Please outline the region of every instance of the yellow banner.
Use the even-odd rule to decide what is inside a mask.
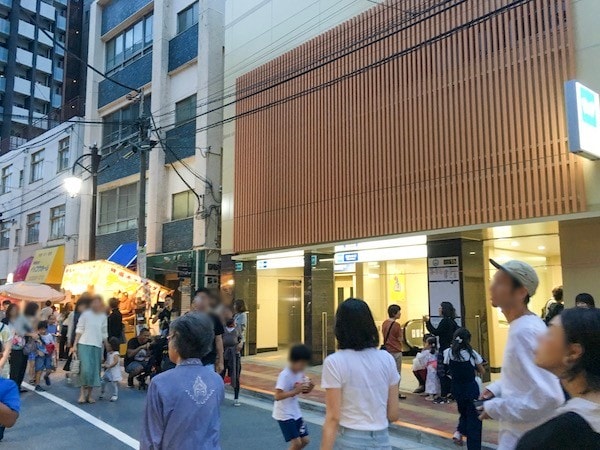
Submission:
[[[26,281],[33,282],[51,284],[61,284],[64,267],[64,246],[59,246],[55,247],[37,250],[27,275]]]

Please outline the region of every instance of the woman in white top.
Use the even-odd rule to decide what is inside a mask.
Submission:
[[[100,296],[94,296],[91,301],[90,308],[81,314],[75,330],[76,333],[74,345],[71,352],[80,359],[80,368],[79,379],[81,386],[80,396],[78,402],[81,403],[94,403],[95,401],[91,396],[93,388],[101,385],[100,375],[103,343],[109,349],[107,338],[108,338],[106,309]]]
[[[388,352],[378,349],[379,335],[370,309],[364,301],[357,299],[348,299],[339,306],[336,314],[335,333],[340,350],[325,359],[322,378],[322,386],[326,391],[326,412],[321,449],[391,449],[388,431],[389,422],[397,420],[399,416],[398,391],[399,376],[394,359]]]

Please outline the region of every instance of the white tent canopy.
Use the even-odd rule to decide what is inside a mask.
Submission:
[[[25,301],[39,302],[49,300],[54,302],[63,300],[65,296],[64,294],[44,284],[22,281],[14,283],[0,286],[0,295],[13,299]]]

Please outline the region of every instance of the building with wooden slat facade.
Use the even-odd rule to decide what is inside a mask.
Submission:
[[[386,318],[389,303],[401,305],[409,344],[419,343],[424,315],[436,316],[440,301],[451,301],[492,367],[498,370],[507,332],[504,316],[487,302],[487,286],[493,271],[487,260],[522,259],[536,267],[541,286],[532,300],[532,310],[541,315],[554,287],[564,284],[567,306],[581,290],[600,295],[600,287],[592,273],[600,267],[600,242],[593,232],[600,232],[600,165],[569,151],[564,85],[573,78],[599,91],[598,44],[587,31],[596,26],[588,18],[600,10],[592,0],[453,0],[449,1],[389,0],[381,4],[335,10],[335,2],[321,0],[318,13],[304,2],[283,11],[273,1],[233,2],[226,14],[225,86],[235,86],[235,103],[225,115],[236,119],[225,127],[222,237],[224,289],[250,306],[250,352],[276,350],[300,339],[312,346],[316,362],[336,348],[332,334],[335,306],[350,295],[366,299],[379,323]],[[312,13],[319,25],[310,28]]]

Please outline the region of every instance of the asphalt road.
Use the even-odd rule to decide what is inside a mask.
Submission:
[[[22,409],[20,417],[15,427],[6,430],[5,438],[0,444],[0,448],[8,448],[16,450],[26,450],[55,447],[64,450],[100,449],[105,450],[123,450],[133,448],[115,437],[109,427],[113,427],[134,440],[138,439],[145,399],[145,392],[124,388],[120,390],[118,402],[99,401],[92,405],[77,405],[78,389],[69,386],[61,379],[48,388],[47,393],[67,402],[64,406],[33,392],[22,393]],[[242,407],[233,407],[231,399],[226,399],[221,409],[222,436],[222,450],[245,448],[249,450],[282,449],[286,447],[277,424],[271,417],[270,403],[245,397]],[[309,424],[309,430],[315,442],[308,448],[317,448],[321,435],[321,426]],[[78,412],[88,413],[100,422],[91,424],[67,408],[73,408]]]
[[[56,447],[62,450],[125,450],[137,447],[145,399],[145,392],[121,387],[118,402],[112,403],[106,400],[99,400],[96,404],[77,405],[78,389],[66,383],[62,375],[55,373],[53,385],[45,393],[27,392],[22,394],[22,411],[16,426],[6,430],[5,438],[0,444],[0,449],[25,450]],[[221,408],[221,449],[267,450],[287,448],[277,424],[271,417],[272,403],[250,396],[242,396],[242,407],[233,407],[231,398],[229,394]],[[321,436],[323,417],[319,412],[305,411],[304,417],[307,422],[312,441],[308,448],[318,450]],[[430,445],[425,445],[400,437],[394,437],[392,441],[394,448],[405,450],[436,450]]]

